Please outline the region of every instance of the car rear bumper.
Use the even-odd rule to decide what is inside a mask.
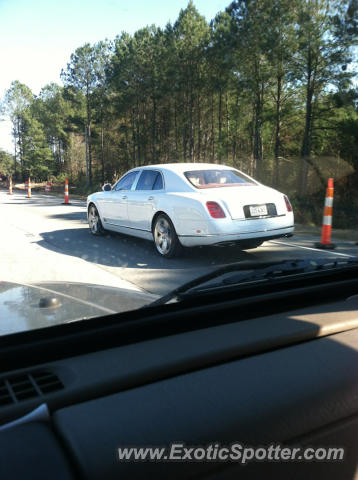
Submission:
[[[188,247],[207,245],[213,245],[223,243],[238,242],[242,240],[247,240],[252,239],[265,241],[266,240],[292,235],[294,231],[294,225],[287,226],[274,229],[270,229],[259,231],[254,231],[241,233],[223,234],[191,235],[179,235],[180,242],[183,246]]]

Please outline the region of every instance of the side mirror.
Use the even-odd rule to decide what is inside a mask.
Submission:
[[[108,183],[104,185],[103,184],[102,189],[104,191],[111,191],[112,189],[112,188],[111,184]]]

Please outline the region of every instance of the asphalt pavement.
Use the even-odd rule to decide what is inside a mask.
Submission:
[[[172,259],[163,259],[157,253],[152,242],[118,234],[110,233],[102,237],[95,237],[90,234],[87,223],[85,202],[71,199],[71,205],[63,205],[63,198],[35,193],[31,199],[26,198],[24,192],[15,191],[13,195],[8,195],[6,190],[0,190],[0,280],[27,283],[33,283],[49,281],[81,282],[140,290],[160,295],[181,284],[220,266],[232,263],[252,260],[261,262],[299,258],[337,257],[346,258],[358,255],[358,246],[354,240],[346,239],[335,239],[333,229],[333,239],[337,246],[335,250],[327,251],[316,249],[313,244],[320,239],[317,232],[299,233],[290,238],[265,242],[262,246],[254,250],[242,251],[236,246],[191,248],[184,250],[182,256]]]

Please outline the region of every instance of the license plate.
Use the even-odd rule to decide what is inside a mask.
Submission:
[[[250,206],[249,208],[251,217],[252,216],[263,216],[268,214],[266,205],[262,205],[258,206]]]

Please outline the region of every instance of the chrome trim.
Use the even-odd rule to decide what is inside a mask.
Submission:
[[[243,222],[241,221],[256,220],[260,220],[264,219],[277,218],[286,216],[286,214],[283,214],[279,215],[261,216],[249,217],[241,219],[231,219],[234,221]]]
[[[123,225],[116,224],[108,222],[104,222],[108,225],[111,225],[116,227],[127,228],[127,229],[136,230],[140,231],[147,232],[151,233],[151,230],[144,229],[133,227],[131,227]]]
[[[290,225],[292,226],[287,226],[273,229],[263,230],[258,231],[242,232],[233,233],[225,234],[217,234],[197,235],[178,235],[178,237],[187,237],[194,238],[203,237],[207,238],[220,237],[234,236],[247,235],[259,233],[265,233],[272,232],[280,230],[284,230],[290,228],[294,228],[294,225]]]

